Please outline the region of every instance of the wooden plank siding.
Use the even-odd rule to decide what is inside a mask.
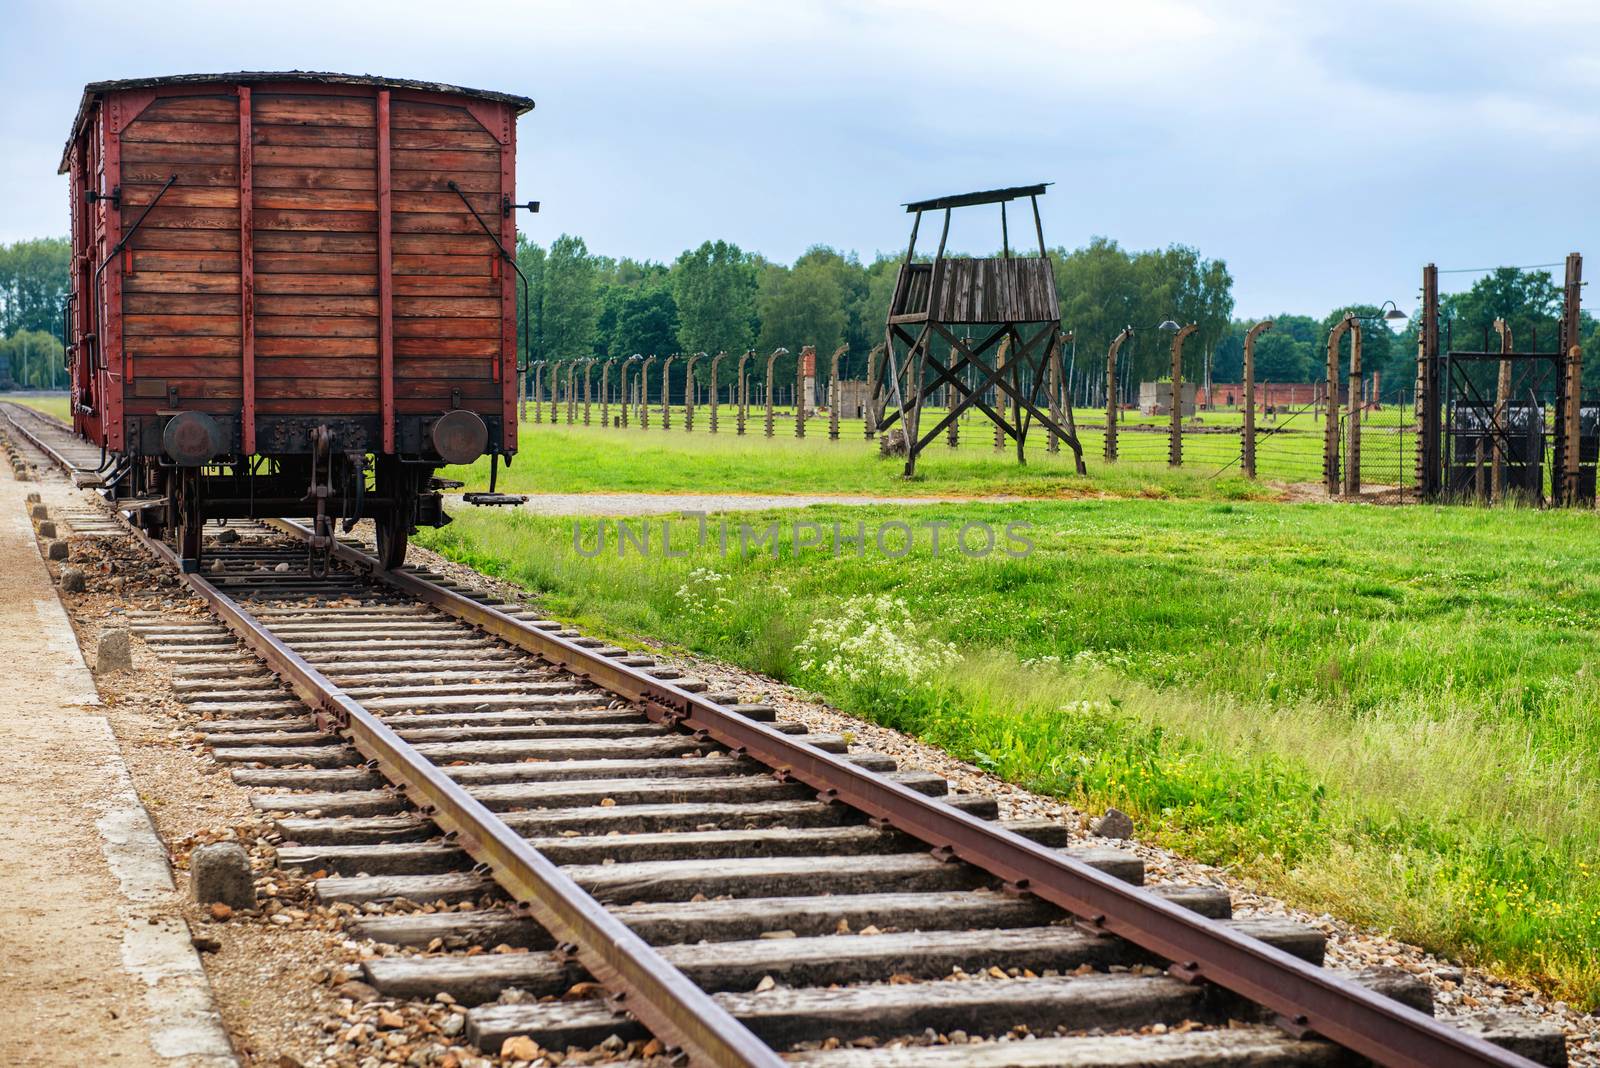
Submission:
[[[501,267],[494,243],[448,183],[454,181],[487,225],[499,235],[502,145],[465,107],[398,99],[391,105],[394,254],[394,349],[397,384],[395,407],[403,413],[431,400],[441,408],[449,407],[452,389],[461,390],[461,403],[485,414],[498,414],[498,371],[503,329]],[[453,373],[423,373],[432,361],[448,359]]]
[[[131,415],[150,414],[167,406],[166,389],[176,387],[181,404],[221,415],[237,411],[241,396],[242,367],[239,181],[239,102],[233,86],[220,86],[213,92],[155,99],[123,128],[120,139],[123,161],[120,183],[124,225],[131,225],[152,202],[156,204],[129,243],[122,262],[123,295],[124,411]],[[141,396],[135,385],[142,380],[159,380],[161,387],[153,396]],[[163,195],[160,188],[175,174],[179,180]]]
[[[505,358],[515,359],[514,322],[505,321],[510,284],[494,243],[448,183],[454,181],[498,239],[514,233],[500,206],[510,191],[511,107],[410,91],[327,91],[316,85],[261,84],[244,90],[250,109],[241,117],[241,86],[223,83],[161,91],[120,133],[123,226],[152,207],[120,263],[126,411],[145,416],[168,407],[166,389],[177,388],[180,406],[237,417],[246,396],[246,370],[253,366],[255,409],[260,415],[379,415],[386,367],[391,365],[393,410],[399,414],[432,414],[449,408],[455,390],[462,405],[487,416],[501,416],[509,403]],[[161,395],[138,396],[130,383],[141,378],[161,379]],[[504,128],[491,133],[476,115],[506,113]],[[379,130],[379,92],[387,97],[388,129]],[[156,202],[162,187],[174,174],[178,181]]]
[[[1050,262],[1034,257],[1018,257],[1009,259],[976,259],[950,258],[942,261],[937,308],[931,309],[935,320],[949,324],[1051,321],[1060,315]],[[923,263],[903,264],[892,315],[929,313],[932,265]]]

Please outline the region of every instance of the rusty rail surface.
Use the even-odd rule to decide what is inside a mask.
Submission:
[[[637,705],[651,720],[691,731],[771,767],[782,777],[814,786],[821,801],[844,803],[927,843],[940,858],[965,861],[1003,880],[1013,891],[1032,894],[1073,914],[1089,930],[1122,938],[1175,963],[1168,971],[1189,982],[1208,981],[1278,1013],[1278,1022],[1294,1036],[1319,1035],[1384,1065],[1408,1068],[1459,1066],[1532,1066],[1534,1062],[1306,962],[991,823],[944,804],[672,684],[404,571],[382,571],[370,555],[338,542],[333,554],[376,580],[542,658]],[[303,538],[310,531],[287,520],[273,523]]]
[[[275,636],[247,610],[197,573],[183,573],[173,549],[129,526],[148,549],[179,572],[187,586],[312,709],[323,729],[340,731],[429,818],[488,871],[496,881],[562,944],[562,952],[576,959],[612,993],[613,1006],[628,1011],[661,1040],[688,1053],[693,1063],[730,1068],[782,1068],[781,1058],[562,871],[439,768]],[[295,523],[282,526],[306,537],[311,532]],[[369,568],[377,561],[363,557]]]
[[[27,411],[30,416],[44,423],[58,427],[69,433],[70,431],[51,417],[22,405],[12,402],[5,406],[3,413],[8,424],[22,435],[31,444],[67,473],[74,483],[84,488],[96,488],[102,483],[96,472],[76,466],[62,453],[24,424],[28,420],[15,418],[12,409]],[[81,475],[83,482],[77,481]]]

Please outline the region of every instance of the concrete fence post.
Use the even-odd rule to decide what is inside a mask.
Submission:
[[[653,354],[643,360],[638,381],[638,412],[640,430],[648,430],[649,408],[648,388],[649,370],[658,357]]]
[[[1497,385],[1491,428],[1493,445],[1491,490],[1494,501],[1503,501],[1505,493],[1504,444],[1508,434],[1506,423],[1510,396],[1512,367],[1509,355],[1513,350],[1513,338],[1511,329],[1503,318],[1496,318],[1493,325],[1499,336],[1502,356],[1498,366]]]
[[[748,350],[739,358],[737,371],[736,424],[736,435],[741,436],[745,435],[748,409],[748,382],[746,368],[748,362],[754,355],[754,350]]]
[[[775,383],[774,368],[776,359],[781,355],[787,355],[787,349],[780,347],[772,352],[767,359],[766,368],[764,425],[764,436],[771,439],[774,435],[774,395]]]
[[[1000,372],[996,377],[997,382],[1003,379],[1009,351],[1010,339],[1008,335],[999,342],[996,353],[996,369]],[[1008,411],[1009,399],[1003,389],[996,387],[995,408],[1003,419]],[[996,451],[1004,450],[1006,432],[998,422],[993,431],[993,446]]]
[[[839,437],[840,409],[842,402],[840,394],[840,360],[848,350],[848,344],[841,344],[834,352],[831,359],[829,398],[829,439],[836,442]]]
[[[865,438],[870,441],[875,437],[877,426],[877,399],[882,356],[886,346],[880,342],[869,351],[867,373],[867,401],[864,408]]]
[[[583,385],[583,426],[591,426],[592,378],[592,368],[597,358],[589,358],[584,361],[582,377]]]
[[[1106,422],[1104,436],[1104,458],[1106,463],[1115,463],[1118,458],[1118,419],[1120,403],[1117,378],[1118,370],[1117,361],[1120,348],[1133,333],[1131,325],[1125,327],[1112,341],[1108,350],[1106,376]]]
[[[1255,343],[1260,334],[1272,329],[1274,322],[1269,319],[1257,323],[1248,331],[1244,340],[1243,375],[1244,410],[1241,449],[1241,465],[1245,477],[1252,479],[1257,478],[1256,457],[1255,401],[1255,381],[1254,358]]]
[[[686,367],[685,406],[685,433],[693,432],[693,426],[695,403],[695,369],[698,362],[708,354],[702,351],[689,356]]]
[[[1361,366],[1363,334],[1358,321],[1351,328],[1351,352],[1347,391],[1346,462],[1344,476],[1344,490],[1347,495],[1359,495],[1361,488],[1360,453],[1361,441],[1361,393],[1362,375]]]
[[[670,430],[670,369],[678,354],[670,354],[663,363],[661,390],[662,429],[666,431]]]
[[[1330,330],[1327,346],[1327,362],[1325,386],[1324,461],[1324,476],[1325,490],[1329,496],[1337,496],[1340,488],[1339,411],[1338,396],[1340,347],[1343,336],[1355,326],[1356,321],[1353,315],[1347,315]]]
[[[720,399],[718,380],[718,372],[720,363],[727,356],[726,352],[719,351],[712,359],[709,378],[709,401],[711,406],[710,433],[714,434],[718,433]]]
[[[1169,434],[1169,466],[1175,468],[1182,466],[1182,383],[1182,350],[1187,338],[1198,330],[1198,323],[1192,322],[1183,326],[1174,334],[1171,344],[1171,396]]]

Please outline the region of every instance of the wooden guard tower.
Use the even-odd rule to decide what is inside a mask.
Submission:
[[[905,476],[913,475],[919,453],[965,411],[975,407],[1016,443],[1018,462],[1025,462],[1025,438],[1035,419],[1072,448],[1079,474],[1086,472],[1069,405],[1060,404],[1062,332],[1053,268],[1046,251],[1037,200],[1049,183],[942,197],[905,205],[915,219],[887,318],[885,358],[871,385],[871,403],[880,431],[888,432],[899,421],[906,445]],[[998,203],[1003,254],[996,258],[944,258],[953,209]],[[1022,197],[1031,203],[1039,256],[1012,257],[1005,205]],[[915,262],[916,240],[924,212],[943,211],[943,223],[938,249],[931,262]],[[940,394],[951,397],[949,411],[930,430],[921,430],[921,410]],[[993,407],[983,397],[993,387],[1002,399]],[[1040,408],[1044,389],[1051,396]]]

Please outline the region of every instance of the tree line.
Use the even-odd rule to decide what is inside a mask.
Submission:
[[[70,287],[70,242],[65,238],[45,238],[0,245],[0,387],[9,384],[37,388],[64,386],[66,380],[62,362],[63,306]]]
[[[725,240],[707,241],[666,263],[594,254],[580,236],[562,235],[543,247],[519,235],[516,256],[530,283],[526,360],[705,352],[790,349],[774,373],[791,382],[799,348],[810,343],[824,359],[840,344],[848,346],[842,374],[862,379],[869,350],[880,342],[901,257],[879,254],[870,261],[818,244],[787,266]],[[1226,263],[1185,245],[1130,252],[1111,239],[1097,238],[1081,249],[1052,249],[1063,326],[1074,335],[1069,357],[1080,376],[1094,376],[1113,337],[1128,325],[1135,331],[1119,354],[1131,382],[1170,375],[1169,337],[1156,328],[1165,319],[1199,324],[1184,350],[1186,379],[1236,383],[1242,375],[1242,338],[1253,321],[1234,317],[1233,280]],[[61,384],[62,305],[68,291],[70,248],[64,237],[0,245],[0,379],[33,388]],[[1561,289],[1546,272],[1502,268],[1477,278],[1467,290],[1441,297],[1442,310],[1459,347],[1481,348],[1484,332],[1498,316],[1510,321],[1520,349],[1537,338],[1541,348],[1554,347]],[[1323,317],[1283,313],[1256,345],[1257,379],[1272,382],[1304,382],[1324,377],[1327,332],[1344,314],[1376,312],[1368,305],[1336,307]],[[1364,332],[1364,367],[1380,373],[1385,400],[1411,388],[1416,348],[1415,308],[1403,331],[1372,327]],[[1598,354],[1595,320],[1584,313],[1585,350]],[[1600,388],[1600,357],[1586,361],[1585,386]]]

